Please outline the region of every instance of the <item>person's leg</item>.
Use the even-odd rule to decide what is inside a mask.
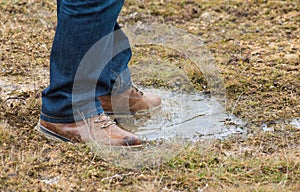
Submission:
[[[117,24],[116,20],[124,2],[123,0],[88,0],[84,1],[68,0],[57,0],[57,12],[58,22],[52,48],[50,63],[50,85],[43,91],[42,102],[43,100],[42,108],[41,119],[49,122],[58,123],[70,123],[80,119],[82,117],[74,117],[72,106],[72,91],[75,75],[79,65],[84,56],[93,45],[102,38],[114,31]],[[116,56],[111,62],[112,63],[117,59],[117,67],[112,66],[115,64],[108,64],[105,68],[99,80],[99,84],[102,88],[98,94],[104,95],[109,94],[115,80],[111,76],[111,72],[115,67],[121,71],[127,69],[127,64],[131,56],[129,48]],[[95,100],[97,110],[89,114],[83,114],[86,118],[103,112],[99,101]],[[88,84],[90,76],[84,77]]]
[[[122,93],[123,92],[131,87],[132,84],[131,79],[131,75],[128,66],[128,64],[131,58],[132,54],[130,46],[129,41],[125,34],[122,32],[118,23],[115,24],[114,31],[115,32],[114,36],[116,36],[115,41],[119,42],[123,42],[123,44],[127,44],[129,48],[126,48],[119,53],[114,56],[105,67],[105,68],[100,76],[99,80],[97,84],[97,96],[102,96]],[[110,76],[103,75],[101,75],[105,73],[110,73]],[[118,45],[113,48],[118,49]],[[112,51],[115,52],[116,50]]]
[[[127,131],[120,129],[109,117],[104,114],[96,95],[96,86],[98,79],[101,86],[107,88],[103,91],[111,90],[111,70],[113,65],[109,62],[114,56],[114,52],[118,55],[119,51],[128,50],[127,40],[115,42],[115,39],[124,40],[123,35],[109,35],[115,30],[116,22],[119,13],[124,2],[123,0],[87,0],[83,1],[73,0],[57,0],[57,12],[58,22],[55,36],[52,48],[50,62],[50,85],[43,91],[42,100],[43,101],[40,119],[36,129],[41,132],[46,136],[56,140],[74,142],[85,142],[90,140],[97,141],[98,144],[113,145],[139,145],[141,142],[137,136]],[[74,104],[84,109],[95,108],[98,110],[87,113],[83,110],[84,115],[79,117],[74,114]],[[127,64],[131,54],[128,54],[128,59],[123,62],[118,63],[118,69],[127,68]],[[124,41],[126,46],[121,47],[122,49],[114,51],[115,43],[119,49]],[[102,71],[101,78],[98,77]],[[94,106],[90,105],[91,102]]]

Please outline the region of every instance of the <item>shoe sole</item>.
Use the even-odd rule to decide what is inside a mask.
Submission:
[[[55,133],[42,126],[39,121],[37,125],[36,125],[34,129],[40,133],[47,138],[51,140],[62,142],[68,142],[72,143],[71,140],[70,140]]]

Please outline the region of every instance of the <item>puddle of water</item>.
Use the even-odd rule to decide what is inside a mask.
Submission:
[[[143,89],[146,91],[155,93],[162,96],[162,105],[160,109],[150,111],[150,114],[142,116],[137,115],[132,117],[122,118],[117,118],[118,123],[123,127],[132,131],[138,135],[145,138],[147,140],[164,139],[168,139],[176,137],[181,137],[186,139],[195,140],[205,137],[224,137],[231,134],[244,132],[244,123],[236,117],[226,114],[222,106],[214,99],[207,95],[200,93],[183,93],[160,89]]]
[[[273,127],[269,127],[266,123],[263,123],[262,128],[263,131],[267,132],[268,131],[273,132],[274,130],[274,128]]]
[[[15,76],[0,76],[0,98],[3,100],[18,98],[20,98],[18,96],[25,92],[28,92],[36,90],[42,85],[46,85],[48,80],[48,78],[44,78],[49,76],[49,73],[47,69],[35,69],[34,72],[24,76],[19,75]]]
[[[298,118],[294,118],[296,119],[288,120],[280,120],[274,121],[270,123],[263,123],[262,126],[262,130],[264,131],[268,131],[273,132],[274,130],[274,125],[283,124],[287,124],[293,126],[295,128],[300,129],[300,119]]]
[[[245,133],[244,123],[234,116],[230,116],[225,113],[224,109],[214,97],[197,92],[190,93],[159,89],[143,89],[143,91],[155,93],[162,96],[162,105],[160,109],[155,109],[148,114],[123,117],[115,117],[122,128],[128,129],[148,141],[140,149],[124,148],[116,148],[109,146],[103,146],[96,141],[90,143],[93,150],[97,151],[100,157],[119,166],[131,168],[141,168],[147,166],[156,167],[162,163],[173,158],[178,154],[184,151],[186,147],[192,145],[194,141],[204,138],[223,138],[236,133]]]
[[[20,87],[19,85],[13,85],[12,82],[11,82],[7,79],[0,79],[0,86],[1,96],[13,94],[11,93],[17,90],[21,88]]]
[[[21,81],[15,78],[0,78],[0,101],[4,101],[10,103],[15,101],[16,100],[25,99],[23,95],[22,97],[22,94],[34,89],[35,88],[31,85],[27,83],[22,82],[20,83],[15,83],[19,81]]]
[[[300,129],[300,119],[294,119],[291,121],[291,125],[292,125],[297,128]]]

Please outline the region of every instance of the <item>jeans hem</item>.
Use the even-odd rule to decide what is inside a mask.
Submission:
[[[129,88],[133,85],[132,81],[129,81],[127,85],[122,87],[123,88],[119,89],[116,91],[111,92],[110,95],[114,96],[119,95],[126,91],[126,90],[131,89]]]
[[[55,123],[72,123],[93,117],[98,115],[104,112],[102,108],[99,108],[92,111],[84,112],[83,111],[80,115],[76,115],[65,117],[55,117],[47,115],[43,113],[40,114],[40,119],[48,122]]]

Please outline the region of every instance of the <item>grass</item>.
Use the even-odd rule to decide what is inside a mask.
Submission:
[[[201,37],[206,44],[208,50],[212,53],[224,79],[228,101],[227,109],[248,123],[248,135],[233,136],[223,140],[200,141],[157,169],[149,168],[134,170],[116,167],[100,159],[85,144],[75,145],[50,141],[34,132],[33,128],[38,120],[41,104],[40,98],[41,92],[48,84],[47,73],[40,73],[48,69],[48,62],[55,25],[55,3],[51,1],[14,1],[0,1],[0,49],[1,77],[16,85],[28,86],[28,89],[16,89],[6,95],[1,94],[7,91],[5,86],[0,88],[0,143],[1,152],[0,191],[158,191],[300,191],[300,130],[289,125],[290,119],[299,118],[300,113],[299,92],[300,85],[299,66],[300,44],[299,17],[300,9],[298,1],[244,1],[240,0],[230,1],[208,1],[204,0],[184,1],[175,0],[171,1],[142,1],[134,0],[126,1],[120,19],[121,24],[151,23],[156,22],[173,25]],[[152,53],[159,54],[162,64],[172,66],[193,65],[179,54],[160,47],[136,47],[131,65],[134,71],[135,64],[142,62],[147,63]],[[271,130],[266,132],[261,128],[265,123]],[[201,78],[195,80],[201,89]],[[164,81],[156,81],[156,86],[161,86]]]

